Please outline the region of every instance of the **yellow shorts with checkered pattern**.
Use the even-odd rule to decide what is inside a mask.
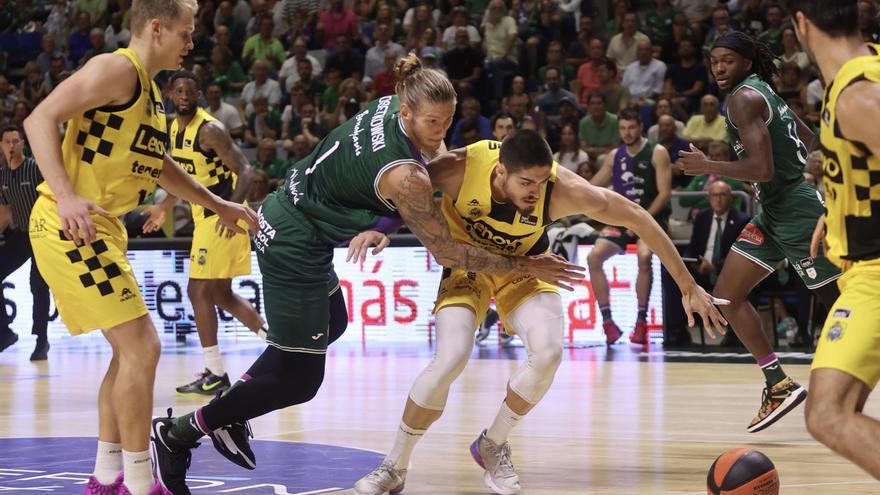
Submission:
[[[880,379],[880,318],[880,259],[854,263],[838,281],[841,294],[831,309],[825,323],[811,369],[830,368],[842,371],[858,379],[873,389]]]
[[[506,332],[512,336],[517,330],[506,319],[518,306],[528,299],[541,292],[559,293],[557,287],[539,280],[531,275],[516,273],[501,275],[491,275],[448,268],[444,269],[434,309],[434,313],[447,306],[469,306],[475,313],[478,322],[489,309],[490,298],[494,297],[496,308]]]
[[[251,262],[250,239],[247,234],[235,234],[231,239],[218,234],[215,229],[219,218],[216,214],[195,223],[190,256],[190,267],[189,276],[193,279],[229,279],[242,275],[251,274]]]
[[[57,204],[41,195],[36,202],[32,211],[29,233],[38,269],[52,291],[59,313],[72,336],[98,329],[108,329],[148,314],[126,254],[128,236],[123,225],[117,218],[108,218],[98,215],[91,215],[97,232],[96,240],[88,245],[77,246],[63,236],[57,210]]]

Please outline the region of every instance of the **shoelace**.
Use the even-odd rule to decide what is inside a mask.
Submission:
[[[500,451],[500,457],[498,466],[504,473],[506,477],[514,476],[515,472],[511,456],[511,449],[509,443],[506,443],[501,446]]]
[[[378,484],[381,485],[380,481],[382,481],[384,477],[383,474],[386,473],[389,475],[390,481],[396,481],[398,477],[392,464],[384,463],[370,473],[367,477],[369,480]]]

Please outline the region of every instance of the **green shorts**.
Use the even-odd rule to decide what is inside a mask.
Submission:
[[[300,211],[290,204],[283,194],[271,193],[259,209],[259,231],[255,237],[256,253],[263,280],[263,293],[268,329],[267,343],[283,351],[319,354],[325,354],[328,344],[329,312],[329,294],[338,288],[339,282],[332,265],[333,246],[318,237],[316,229]]]
[[[815,289],[825,285],[839,278],[841,274],[840,270],[822,255],[816,258],[811,258],[809,252],[811,237],[821,212],[811,215],[801,209],[792,209],[789,215],[784,216],[785,220],[769,221],[763,211],[754,216],[742,231],[731,249],[772,273],[783,259],[787,259],[808,288]]]

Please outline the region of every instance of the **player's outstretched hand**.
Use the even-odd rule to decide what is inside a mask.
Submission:
[[[220,204],[216,211],[219,218],[216,226],[216,230],[219,235],[229,238],[236,234],[245,234],[246,230],[236,223],[240,220],[244,221],[252,232],[258,232],[258,219],[256,213],[249,207],[241,204],[223,200]]]
[[[726,332],[726,327],[728,323],[714,304],[728,304],[729,301],[714,298],[701,287],[694,283],[689,289],[683,291],[682,304],[688,319],[688,325],[692,328],[695,324],[693,313],[699,314],[702,319],[704,329],[710,338],[714,338],[713,326],[719,334],[724,335]]]
[[[528,273],[543,281],[557,286],[570,291],[575,290],[571,286],[583,280],[585,268],[575,264],[570,263],[562,257],[551,253],[546,253],[540,255],[525,257],[524,262]]]
[[[78,246],[85,244],[90,244],[96,240],[96,229],[90,215],[94,213],[107,217],[111,217],[110,213],[95,204],[77,195],[57,199],[57,207],[62,230],[66,238],[72,241]]]
[[[144,233],[151,233],[159,230],[165,222],[167,214],[166,210],[160,205],[150,205],[144,209],[141,213],[142,216],[147,216],[149,217],[142,228]]]
[[[388,236],[381,232],[370,230],[360,233],[351,240],[348,247],[348,251],[346,259],[347,262],[358,263],[365,262],[367,251],[371,246],[376,246],[370,253],[374,255],[379,254],[382,250],[390,244],[390,240]]]

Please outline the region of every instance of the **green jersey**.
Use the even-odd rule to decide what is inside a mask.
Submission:
[[[328,242],[335,244],[350,239],[361,232],[375,226],[380,216],[396,216],[396,208],[389,200],[381,196],[378,188],[381,175],[395,166],[405,163],[424,163],[421,154],[407,136],[399,116],[399,103],[396,94],[375,100],[349,120],[332,130],[316,147],[312,153],[292,166],[281,187],[286,194],[287,200],[303,213],[317,229],[318,235]]]
[[[771,138],[774,175],[770,181],[754,184],[758,198],[763,208],[773,214],[784,215],[784,210],[791,205],[786,200],[796,196],[803,196],[811,202],[819,203],[814,189],[804,188],[805,182],[802,174],[804,169],[808,152],[805,145],[798,136],[796,120],[786,103],[768,85],[756,75],[752,73],[731,91],[731,96],[746,86],[762,95],[768,106],[769,116],[765,124]],[[729,138],[739,159],[745,159],[747,155],[740,138],[739,131],[730,119],[728,106],[725,117]]]

